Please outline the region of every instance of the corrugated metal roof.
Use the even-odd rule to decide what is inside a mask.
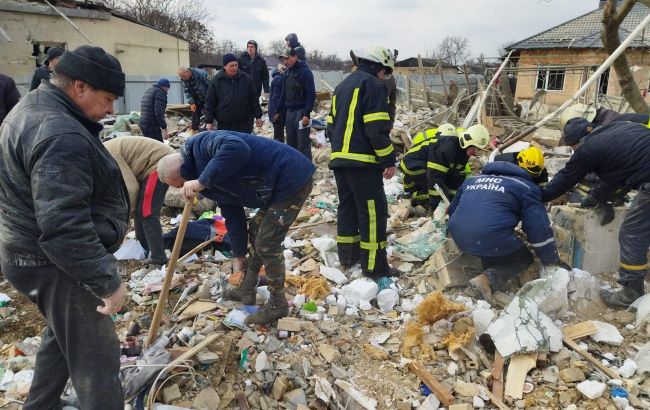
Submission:
[[[593,11],[523,40],[508,46],[505,50],[519,49],[577,48],[602,48],[603,46],[600,36],[602,28],[603,9],[599,8]],[[619,36],[622,41],[633,31],[650,12],[650,8],[637,2],[622,23],[619,30]],[[643,47],[650,48],[650,27],[629,44],[634,48]]]

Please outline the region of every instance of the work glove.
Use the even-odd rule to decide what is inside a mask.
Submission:
[[[567,263],[561,260],[560,260],[558,264],[558,266],[569,271],[573,270],[572,269],[572,267]]]
[[[584,208],[588,209],[591,208],[595,208],[599,205],[599,201],[591,195],[587,195],[580,203],[580,208]]]
[[[197,106],[196,108],[196,104],[190,104],[190,108],[191,112],[196,112]]]
[[[615,212],[613,207],[610,203],[602,202],[595,208],[596,215],[600,217],[600,226],[604,226],[610,223],[615,217]]]

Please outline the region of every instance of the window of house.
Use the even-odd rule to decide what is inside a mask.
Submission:
[[[564,87],[565,69],[548,69],[540,67],[537,72],[536,90],[548,90],[550,91],[563,90]]]

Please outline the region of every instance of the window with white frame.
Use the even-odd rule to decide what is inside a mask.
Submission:
[[[539,67],[537,73],[536,90],[545,90],[552,91],[563,90],[564,86],[565,73],[565,69],[561,68],[549,68]]]

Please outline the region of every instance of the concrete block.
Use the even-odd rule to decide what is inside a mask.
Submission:
[[[582,209],[575,206],[563,205],[551,207],[551,218],[558,248],[561,258],[574,267],[582,269],[594,274],[618,270],[619,260],[619,249],[618,234],[626,212],[624,207],[615,207],[615,219],[606,226],[600,226],[600,219],[592,209]]]
[[[480,258],[467,254],[463,254],[458,257],[460,251],[451,238],[448,238],[444,245],[440,248],[429,258],[425,264],[426,273],[430,275],[428,281],[437,289],[443,289],[449,287],[453,287],[466,286],[469,280],[481,273],[482,267]]]

